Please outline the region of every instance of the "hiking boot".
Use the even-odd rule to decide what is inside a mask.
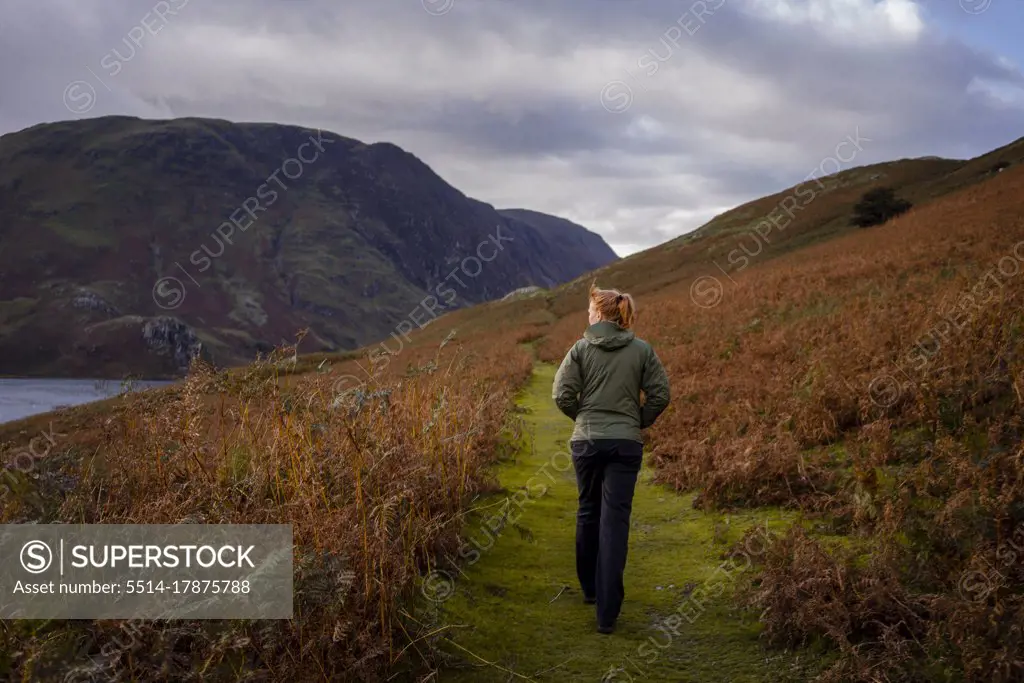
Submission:
[[[597,629],[598,633],[603,634],[612,634],[614,630],[614,624],[604,625],[598,624]]]

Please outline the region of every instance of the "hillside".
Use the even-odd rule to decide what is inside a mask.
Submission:
[[[745,603],[759,624],[765,659],[784,659],[787,651],[823,666],[816,676],[802,673],[791,680],[842,681],[1014,681],[1024,679],[1024,647],[1015,634],[1024,608],[1024,574],[1019,561],[1024,533],[1024,423],[1024,140],[970,161],[908,160],[851,170],[830,178],[803,211],[759,235],[756,231],[799,187],[735,208],[694,233],[618,262],[540,297],[488,304],[456,314],[430,336],[456,329],[468,341],[485,334],[534,342],[543,361],[557,363],[586,326],[586,289],[591,280],[638,295],[638,334],[654,344],[673,382],[673,404],[646,438],[655,480],[694,497],[694,506],[709,513],[770,512],[779,506],[804,516],[755,560],[753,577],[732,577],[741,591],[721,604]],[[849,227],[853,205],[864,192],[884,183],[915,203],[915,209],[883,225],[864,229]],[[459,659],[463,667],[485,659],[530,672],[559,653],[546,651],[529,658],[496,644]],[[663,647],[671,607],[628,636]],[[628,680],[637,673],[635,649],[608,680]],[[708,626],[683,622],[684,654]],[[461,623],[473,609],[454,604],[441,623]],[[637,591],[651,590],[643,567],[631,574]],[[455,634],[454,644],[481,643],[480,636]],[[722,593],[713,582],[700,584],[707,596]],[[697,571],[680,574],[676,583],[700,579]],[[740,672],[720,669],[723,682]],[[684,597],[677,609],[696,610]],[[721,618],[713,629],[735,623]],[[725,645],[715,654],[733,656]]]
[[[504,217],[531,225],[548,238],[553,244],[574,254],[580,254],[579,258],[590,264],[588,271],[615,261],[618,257],[599,235],[577,224],[565,219],[525,209],[503,209],[498,211]]]
[[[853,168],[830,176],[815,179],[728,210],[692,232],[603,266],[546,292],[545,296],[499,302],[491,302],[455,313],[442,326],[416,334],[412,348],[438,343],[452,326],[472,334],[493,329],[496,320],[510,328],[531,330],[530,335],[538,338],[560,328],[553,325],[560,322],[572,329],[585,319],[586,291],[594,277],[602,287],[615,287],[643,297],[657,293],[713,314],[719,304],[735,291],[740,275],[755,275],[751,267],[793,252],[808,253],[807,247],[834,242],[840,237],[867,242],[877,238],[879,231],[851,226],[854,204],[870,189],[887,186],[914,204],[914,213],[930,204],[1020,171],[1024,164],[1024,138],[971,160],[958,160],[933,158],[900,160]],[[946,223],[932,226],[939,231]]]
[[[366,144],[331,133],[274,124],[239,124],[210,119],[142,120],[123,116],[35,126],[0,138],[0,375],[119,376],[129,373],[156,376],[179,374],[198,348],[220,365],[242,364],[310,327],[302,351],[351,349],[389,336],[400,322],[410,328],[455,308],[497,298],[521,286],[553,286],[617,258],[600,237],[573,223],[529,211],[528,221],[463,195],[413,155],[389,143]]]
[[[174,522],[187,516],[223,522],[289,521],[295,525],[298,617],[295,622],[152,625],[104,672],[139,681],[167,677],[168,638],[189,643],[174,650],[178,674],[201,667],[208,680],[237,680],[241,672],[288,680],[618,680],[1004,682],[1024,680],[1023,618],[1024,456],[1024,140],[972,160],[904,159],[829,176],[789,222],[755,232],[801,186],[735,208],[697,231],[549,289],[454,311],[387,357],[375,345],[350,354],[305,354],[287,374],[271,362],[223,373],[200,369],[181,387],[22,421],[0,430],[10,455],[45,428],[68,436],[28,475],[10,471],[1,521]],[[553,367],[586,327],[586,289],[593,278],[638,296],[638,335],[652,342],[672,381],[672,404],[646,437],[646,476],[638,499],[621,630],[603,642],[573,588],[570,538],[575,490],[563,447],[568,425],[545,401]],[[0,632],[16,681],[60,676],[116,638],[116,625],[99,622],[48,623]],[[885,184],[915,203],[914,209],[880,226],[850,228],[851,209],[864,192]],[[353,570],[353,582],[340,587],[333,561]],[[752,551],[747,534],[764,523],[771,529]]]
[[[812,179],[782,191],[739,206],[721,214],[696,230],[651,249],[635,254],[598,271],[606,284],[645,293],[687,280],[688,286],[697,275],[715,276],[721,283],[731,284],[730,280],[754,263],[860,230],[850,224],[854,205],[866,191],[883,186],[893,187],[898,195],[919,206],[993,178],[1009,167],[1024,162],[1024,142],[1024,138],[974,159],[956,160],[934,158],[901,160],[853,168],[833,175]],[[579,297],[583,282],[559,292]],[[556,299],[553,305],[560,314],[566,311]]]
[[[654,344],[673,382],[673,404],[646,438],[655,481],[693,497],[695,507],[710,514],[771,513],[780,506],[804,517],[756,560],[754,576],[734,578],[740,593],[723,601],[749,604],[770,660],[789,652],[824,665],[817,677],[803,672],[791,680],[844,681],[1011,681],[1024,679],[1024,647],[1014,634],[1024,609],[1024,578],[1019,561],[1024,525],[1023,453],[1024,423],[1024,139],[972,160],[911,159],[853,169],[828,178],[787,222],[780,205],[809,187],[799,186],[733,209],[695,232],[597,270],[543,295],[490,303],[455,313],[435,330],[426,330],[391,368],[421,365],[446,335],[456,332],[467,355],[514,340],[534,345],[542,361],[557,363],[586,326],[586,290],[591,280],[637,294],[640,313],[637,333]],[[445,641],[471,680],[505,680],[504,667],[528,676],[553,661],[571,661],[576,631],[552,635],[534,657],[505,646],[528,635],[486,622]],[[449,554],[450,571],[472,602],[496,590],[525,591],[498,566],[508,549],[460,574],[464,555]],[[866,191],[885,184],[916,205],[910,212],[879,227],[850,227],[853,206]],[[669,609],[625,636],[662,647]],[[480,608],[452,600],[432,625],[480,620]],[[706,628],[728,629],[733,622],[720,618],[716,625],[682,625],[683,658]],[[537,540],[530,565],[544,567],[561,551]],[[637,673],[634,652],[606,680],[628,680]],[[631,574],[636,592],[652,590],[643,567]],[[485,518],[469,527],[461,539],[476,538],[494,522]],[[474,585],[480,574],[504,576],[511,584]],[[360,376],[362,370],[350,361],[337,371]],[[680,542],[680,555],[651,561],[687,562]],[[493,675],[480,673],[481,662],[492,662]],[[700,580],[697,570],[674,581]],[[737,671],[721,670],[721,680],[732,680]],[[537,608],[513,604],[517,615]],[[756,233],[767,219],[774,227]]]

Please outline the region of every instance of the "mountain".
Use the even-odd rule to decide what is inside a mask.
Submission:
[[[615,253],[599,235],[577,224],[562,218],[526,209],[504,209],[497,212],[507,218],[523,222],[533,227],[543,234],[553,243],[578,260],[573,263],[585,264],[588,271],[619,259]]]
[[[0,137],[0,375],[107,376],[131,373],[157,377],[178,374],[197,351],[225,366],[242,363],[309,328],[301,352],[350,349],[425,325],[446,311],[497,298],[524,286],[554,286],[618,258],[600,237],[571,222],[529,211],[501,212],[456,190],[415,156],[390,143],[367,144],[324,131],[284,125],[202,119],[148,120],[118,116],[41,125]]]

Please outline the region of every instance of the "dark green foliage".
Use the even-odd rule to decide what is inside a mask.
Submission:
[[[881,187],[866,192],[854,207],[854,216],[851,223],[860,227],[868,227],[881,224],[909,210],[913,206],[910,202],[895,196],[893,189],[888,187]]]

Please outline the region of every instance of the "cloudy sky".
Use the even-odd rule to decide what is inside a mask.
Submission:
[[[415,154],[461,191],[499,207],[525,207],[561,215],[598,231],[623,256],[694,229],[724,209],[836,169],[914,155],[972,156],[1024,136],[1024,3],[1015,0],[307,0],[0,0],[0,134],[38,123],[118,113],[153,118],[208,116],[240,121],[272,121],[318,127],[369,142],[390,140]]]

